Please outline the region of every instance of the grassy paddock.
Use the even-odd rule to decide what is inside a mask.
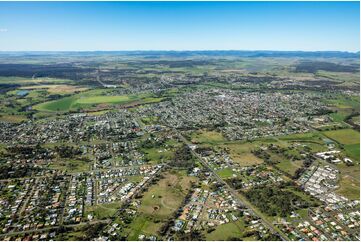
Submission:
[[[231,157],[233,161],[238,163],[242,166],[249,166],[263,163],[263,160],[253,155],[251,152],[256,146],[257,148],[257,143],[233,143],[231,144],[226,144],[219,147],[224,148],[225,148],[229,151],[230,157]]]
[[[338,130],[327,131],[321,132],[326,136],[338,142],[338,143],[346,145],[354,144],[358,144],[360,139],[360,133],[352,129],[342,129]]]

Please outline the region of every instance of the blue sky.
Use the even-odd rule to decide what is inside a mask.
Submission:
[[[359,51],[360,21],[359,2],[0,2],[0,50],[23,50],[27,51],[36,50],[152,50],[285,50],[328,50]]]

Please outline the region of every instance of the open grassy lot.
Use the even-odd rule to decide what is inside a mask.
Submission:
[[[153,235],[158,231],[159,231],[163,223],[159,222],[156,223],[152,221],[152,218],[143,214],[141,214],[135,218],[130,225],[126,230],[128,234],[127,239],[133,241],[139,240],[138,236],[141,234],[149,235]]]
[[[163,178],[156,184],[150,187],[144,194],[136,217],[125,231],[129,240],[138,240],[138,236],[141,234],[156,234],[163,224],[166,219],[167,219],[178,209],[189,190],[191,185],[191,181],[195,181],[195,177],[188,177],[184,172],[180,171],[178,172],[169,172],[165,173]]]
[[[348,116],[354,112],[359,110],[360,108],[360,100],[358,96],[350,96],[338,95],[332,98],[330,96],[323,101],[330,106],[335,112],[335,113],[330,114],[330,117],[336,122],[341,122],[346,120],[347,116]],[[356,79],[359,80],[359,78]],[[358,80],[357,83],[359,82]]]
[[[322,133],[328,137],[338,142],[338,143],[347,145],[352,144],[358,144],[360,139],[360,133],[352,129],[341,129],[339,130],[326,131],[322,132]]]
[[[174,153],[173,151],[169,149],[165,150],[164,148],[148,148],[146,149],[142,149],[142,150],[145,154],[145,155],[151,164],[156,164],[162,162],[160,161],[164,161],[169,160],[173,158]]]
[[[48,77],[37,78],[31,79],[33,78],[14,77],[8,77],[0,76],[0,84],[19,84],[23,85],[45,83],[70,83],[74,82],[72,80],[55,78],[46,78]]]
[[[232,177],[234,173],[233,172],[231,168],[227,168],[217,171],[217,173],[221,178],[226,179]]]
[[[242,238],[243,237],[245,230],[246,232],[245,226],[243,220],[238,220],[238,221],[225,224],[219,225],[215,228],[215,230],[210,233],[206,233],[206,240],[212,241],[216,241],[233,240],[237,238],[239,239],[241,238],[244,240],[247,240],[247,238]],[[253,240],[256,238],[248,238],[248,240]]]
[[[338,185],[340,186],[338,190],[336,192],[350,199],[355,199],[359,200],[360,192],[360,169],[359,165],[349,166],[343,163],[341,163],[337,165],[337,167],[340,171],[340,181]]]
[[[359,200],[360,198],[360,188],[359,179],[358,181],[352,177],[346,174],[347,175],[342,175],[339,184],[340,188],[336,191],[337,193],[346,197],[349,199],[354,200]]]
[[[74,97],[67,97],[59,100],[42,103],[34,106],[34,109],[41,111],[66,111],[70,109],[72,104],[76,101],[76,98]]]
[[[317,132],[309,132],[307,133],[293,134],[282,136],[279,137],[280,140],[289,141],[317,141],[321,142],[322,140],[322,135],[321,135]]]
[[[23,115],[0,115],[0,120],[2,121],[14,123],[22,122],[23,121],[28,119]]]
[[[65,170],[71,173],[72,172],[80,172],[89,171],[90,167],[91,167],[91,163],[80,160],[67,160],[63,159],[61,160],[53,161],[49,166],[49,168],[59,170]]]
[[[295,175],[296,170],[302,167],[303,163],[301,160],[291,161],[287,159],[281,159],[279,163],[275,165],[277,166],[276,167],[283,171],[292,176]]]
[[[99,89],[84,92],[67,97],[62,98],[58,100],[42,103],[34,106],[34,109],[41,111],[47,111],[51,112],[58,111],[65,111],[74,110],[82,108],[87,108],[94,107],[100,104],[129,104],[134,103],[139,104],[143,103],[158,102],[162,100],[162,98],[155,98],[150,95],[152,94],[126,95],[118,95],[114,96],[108,95],[109,90]]]
[[[115,203],[104,204],[100,204],[92,206],[87,206],[85,212],[86,214],[93,213],[96,218],[99,219],[105,219],[110,217],[114,215],[120,207],[121,206],[121,202],[113,202]]]
[[[141,202],[139,209],[140,212],[155,217],[162,219],[166,218],[172,214],[180,205],[184,197],[189,189],[191,185],[191,181],[195,179],[194,177],[189,177],[179,173],[165,173],[164,178],[160,180],[157,184],[149,188],[149,189],[144,195]]]
[[[360,161],[360,145],[358,144],[349,144],[351,145],[346,145],[344,146],[345,150],[345,154],[350,158],[355,161]]]
[[[191,141],[194,143],[211,143],[209,144],[223,142],[225,141],[225,139],[221,133],[214,131],[201,130],[194,132],[191,136]]]
[[[44,89],[45,90],[50,94],[71,94],[71,93],[83,91],[88,90],[88,88],[84,87],[75,86],[71,85],[33,85],[29,86],[24,86],[19,88],[19,89],[32,90]]]
[[[238,163],[242,166],[249,166],[257,164],[260,164],[264,161],[251,153],[252,149],[254,149],[257,145],[257,143],[253,143],[247,142],[249,143],[235,143],[225,144],[220,146],[221,148],[225,148],[229,151],[230,157],[231,157],[233,161]]]
[[[130,96],[122,95],[124,96],[95,96],[80,98],[76,100],[76,103],[81,104],[92,104],[109,103],[123,103],[136,99],[134,98],[130,98]]]

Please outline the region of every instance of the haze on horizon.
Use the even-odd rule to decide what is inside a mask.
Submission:
[[[0,2],[0,51],[90,51],[101,50],[105,51],[120,50],[262,50],[307,51],[359,51],[360,39],[360,9],[359,2]]]

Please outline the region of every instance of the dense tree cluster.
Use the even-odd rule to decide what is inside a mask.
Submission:
[[[20,178],[24,177],[29,176],[34,172],[40,171],[40,168],[38,167],[34,167],[33,165],[29,164],[17,165],[15,166],[11,164],[6,163],[4,164],[0,164],[0,179]]]
[[[193,168],[194,164],[192,157],[191,149],[186,145],[182,145],[181,147],[176,150],[175,155],[173,160],[171,161],[170,166],[180,168],[190,169]]]
[[[264,187],[260,187],[254,188],[246,192],[245,193],[246,197],[263,212],[270,216],[276,216],[276,215],[284,217],[291,214],[291,212],[297,209],[302,208],[306,208],[311,205],[306,201],[292,192],[285,189],[281,189],[281,187],[269,186]]]
[[[71,146],[63,145],[61,146],[56,146],[55,149],[57,153],[58,153],[61,158],[73,158],[77,156],[82,154],[81,150],[79,148]]]

